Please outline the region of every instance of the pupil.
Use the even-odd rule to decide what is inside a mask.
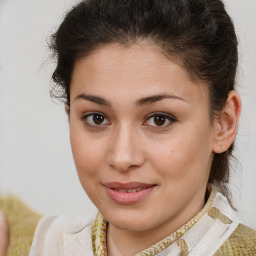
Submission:
[[[100,115],[94,115],[93,120],[95,124],[99,124],[103,123],[104,119],[104,117]]]
[[[154,116],[154,121],[157,126],[162,126],[165,122],[165,117],[161,116],[156,116],[155,118]]]

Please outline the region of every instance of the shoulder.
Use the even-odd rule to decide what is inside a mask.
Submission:
[[[256,255],[256,231],[242,224],[239,224],[238,226],[231,235],[224,243],[215,255],[245,255]]]
[[[90,256],[89,251],[92,251],[91,232],[91,222],[88,222],[85,217],[79,216],[74,217],[66,216],[46,216],[42,218],[37,227],[31,249],[30,256],[43,256],[76,255],[78,256],[87,251]]]

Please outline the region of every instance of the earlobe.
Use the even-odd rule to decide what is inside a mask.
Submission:
[[[224,107],[221,112],[218,120],[216,121],[215,126],[215,134],[213,148],[213,152],[217,153],[221,153],[228,150],[229,146],[230,147],[234,140],[237,132],[238,124],[239,119],[241,111],[241,102],[239,94],[235,91],[234,90],[229,92],[227,101]]]
[[[68,120],[70,117],[70,106],[66,105],[65,106],[65,111],[68,116]]]

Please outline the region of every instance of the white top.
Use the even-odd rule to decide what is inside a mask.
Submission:
[[[236,219],[236,214],[224,196],[216,191],[213,198],[213,202],[205,213],[201,217],[200,214],[204,210],[205,206],[198,215],[177,231],[184,230],[188,225],[189,227],[180,238],[175,241],[159,252],[152,254],[154,250],[153,246],[150,248],[136,255],[176,256],[181,254],[180,244],[181,240],[185,243],[190,256],[209,256],[214,254],[237,227],[239,223]],[[36,230],[33,242],[31,249],[30,256],[93,256],[92,235],[92,223],[85,223],[84,218],[82,217],[46,216],[40,221]],[[162,240],[162,241],[166,241],[174,235],[173,234]],[[158,245],[154,245],[156,249],[161,242],[161,240]],[[200,218],[196,220],[197,216],[200,216]],[[193,225],[188,224],[193,222]]]

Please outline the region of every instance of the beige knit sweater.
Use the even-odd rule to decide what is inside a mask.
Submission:
[[[6,256],[28,256],[29,254],[35,230],[36,227],[41,217],[41,215],[33,211],[16,197],[12,196],[6,197],[0,197],[0,210],[4,212],[7,217],[9,225],[10,231],[10,242],[8,250]]]

